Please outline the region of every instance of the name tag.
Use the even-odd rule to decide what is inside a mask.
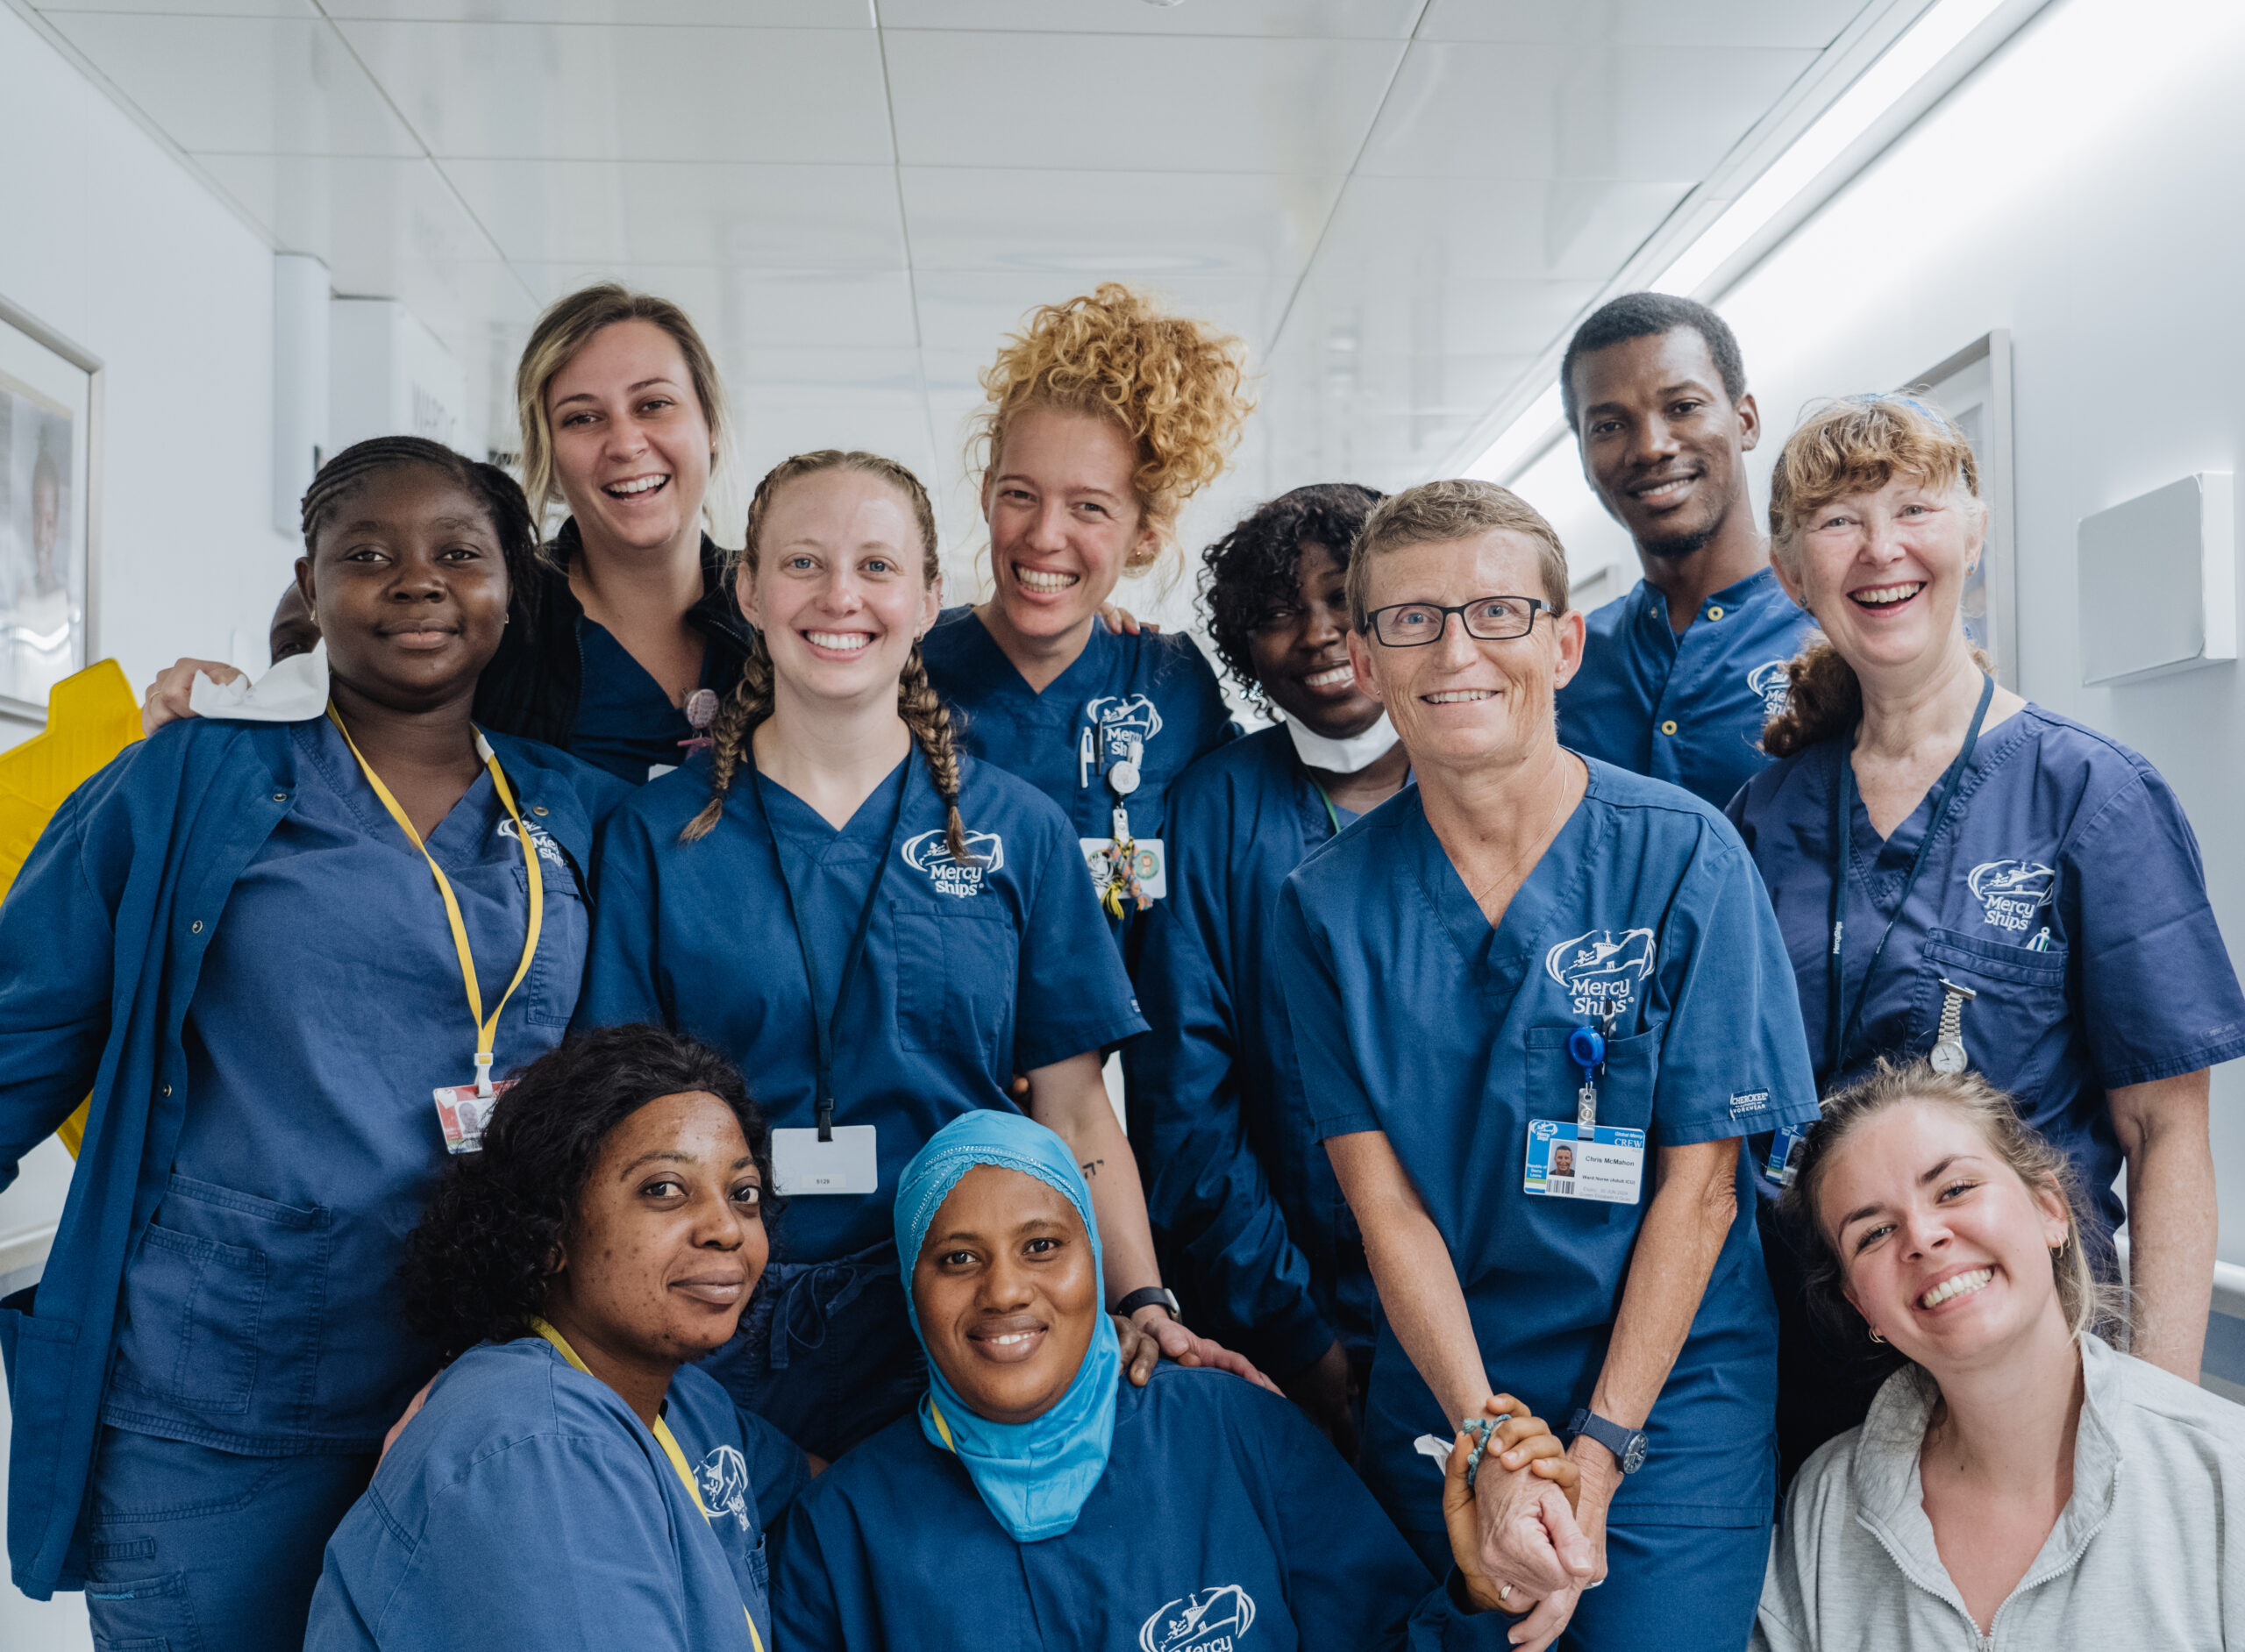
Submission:
[[[1640,1200],[1646,1135],[1643,1130],[1597,1126],[1585,1133],[1573,1121],[1530,1120],[1529,1129],[1524,1181],[1526,1193],[1633,1205]]]
[[[770,1134],[775,1192],[782,1197],[833,1194],[866,1194],[879,1191],[875,1126],[841,1126],[833,1127],[831,1142],[820,1142],[816,1128],[774,1129]]]
[[[491,1097],[479,1096],[475,1084],[438,1087],[433,1093],[440,1126],[448,1152],[455,1155],[481,1151],[481,1139],[498,1096],[512,1086],[514,1079],[494,1080]]]
[[[1151,899],[1166,897],[1165,857],[1162,840],[1136,839],[1133,867],[1142,889]],[[1107,855],[1114,841],[1106,837],[1080,837],[1080,846],[1095,888],[1103,893],[1107,886]]]

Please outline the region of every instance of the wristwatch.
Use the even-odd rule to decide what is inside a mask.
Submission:
[[[1177,1323],[1182,1326],[1183,1321],[1179,1301],[1173,1292],[1165,1286],[1152,1285],[1134,1290],[1118,1300],[1109,1311],[1115,1316],[1128,1319],[1138,1310],[1150,1306],[1163,1306]]]
[[[1643,1464],[1647,1450],[1647,1434],[1642,1429],[1629,1430],[1583,1407],[1575,1412],[1567,1427],[1569,1442],[1584,1435],[1607,1448],[1615,1459],[1622,1474],[1633,1473]]]

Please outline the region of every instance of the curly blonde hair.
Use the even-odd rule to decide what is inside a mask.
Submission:
[[[976,417],[969,447],[969,473],[987,475],[998,462],[1009,424],[1025,409],[1047,405],[1103,414],[1116,420],[1138,449],[1134,486],[1138,503],[1158,536],[1155,552],[1126,565],[1131,573],[1152,566],[1171,545],[1183,502],[1222,473],[1252,402],[1243,392],[1244,349],[1240,340],[1197,321],[1167,315],[1146,296],[1109,281],[1087,295],[1033,310],[980,377],[988,403]]]

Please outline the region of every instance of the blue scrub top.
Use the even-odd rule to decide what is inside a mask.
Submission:
[[[1031,689],[969,607],[948,610],[921,645],[931,686],[958,712],[967,751],[1024,780],[1058,806],[1078,839],[1111,840],[1116,797],[1106,778],[1130,737],[1143,742],[1139,787],[1126,799],[1134,839],[1165,841],[1168,788],[1194,761],[1237,734],[1213,669],[1189,637],[1163,634],[1115,635],[1096,620],[1080,658],[1041,693]],[[1137,915],[1127,911],[1117,935],[1132,935]],[[1087,735],[1093,760],[1083,761]]]
[[[1586,654],[1577,676],[1557,694],[1560,740],[1570,748],[1625,769],[1683,787],[1719,808],[1771,761],[1759,744],[1765,721],[1783,709],[1787,686],[1785,666],[1815,627],[1813,617],[1793,603],[1767,566],[1707,598],[1680,637],[1671,628],[1666,596],[1641,580],[1630,592],[1588,615]]]
[[[1864,970],[1890,916],[1895,922],[1837,1081],[1862,1074],[1878,1056],[1929,1054],[1944,1000],[1943,976],[1978,994],[1962,1008],[1961,1032],[1971,1067],[2017,1100],[2023,1115],[2072,1159],[2108,1233],[2125,1215],[2112,1184],[2124,1166],[2106,1100],[2109,1089],[2198,1071],[2245,1054],[2245,1000],[2208,901],[2198,844],[2178,801],[2147,760],[2113,739],[2032,703],[1981,736],[1948,820],[1905,909],[1897,911],[1902,885],[1931,819],[1931,793],[1883,844],[1858,798],[1850,826],[1842,939],[1845,989],[1851,1007],[1864,989]],[[1821,1064],[1828,1038],[1828,942],[1832,871],[1831,808],[1849,737],[1840,736],[1778,764],[1744,789],[1730,811],[1767,884],[1791,958],[1810,1048]]]
[[[1156,1235],[1191,1324],[1284,1377],[1306,1369],[1337,1338],[1358,1362],[1371,1358],[1377,1301],[1358,1232],[1314,1127],[1277,979],[1275,920],[1281,886],[1295,866],[1334,838],[1333,819],[1283,727],[1272,727],[1217,749],[1191,768],[1170,794],[1171,894],[1151,915],[1137,974],[1151,1032],[1126,1048],[1131,1130]]]
[[[603,625],[586,616],[577,621],[581,685],[568,744],[572,754],[637,786],[649,780],[652,766],[676,767],[683,761],[683,743],[695,735],[682,709],[672,702],[667,692]],[[700,687],[716,689],[712,671],[720,666],[718,649],[705,646]]]
[[[1661,1150],[1814,1119],[1818,1109],[1782,942],[1753,864],[1723,817],[1679,789],[1590,760],[1587,793],[1493,930],[1428,823],[1416,787],[1369,813],[1289,878],[1280,901],[1276,958],[1309,1102],[1321,1138],[1384,1131],[1449,1249],[1493,1385],[1557,1420],[1588,1404],[1603,1361]],[[1772,1509],[1775,1320],[1742,1162],[1739,1207],[1687,1339],[1650,1414],[1649,1460],[1615,1494],[1614,1524],[1747,1526],[1766,1523]],[[1598,1122],[1649,1133],[1643,1192],[1636,1207],[1529,1194],[1522,1189],[1529,1120],[1574,1120],[1580,1078],[1564,1043],[1602,1000],[1622,1005],[1600,1088]],[[1455,1430],[1384,1323],[1373,1364],[1361,1470],[1400,1522],[1417,1532],[1440,1531],[1441,1465],[1413,1450],[1415,1437]]]
[[[477,1652],[695,1652],[772,1646],[760,1467],[800,1478],[800,1456],[694,1366],[674,1374],[663,1415],[695,1478],[705,1519],[653,1435],[604,1382],[575,1370],[542,1337],[473,1348],[446,1370],[329,1542],[305,1639],[306,1652],[426,1652],[472,1647]]]
[[[944,845],[945,812],[916,750],[839,831],[770,780],[762,787],[773,817],[767,825],[745,774],[731,787],[720,825],[699,842],[681,844],[678,834],[709,797],[709,755],[647,786],[611,819],[595,878],[597,911],[580,1024],[652,1021],[709,1043],[738,1064],[773,1127],[816,1124],[814,1014],[829,1014],[845,952],[874,878],[882,887],[837,1038],[836,1124],[876,1126],[880,1193],[797,1197],[774,1230],[779,1256],[789,1264],[839,1259],[888,1239],[894,1186],[904,1164],[948,1120],[977,1107],[1016,1108],[1007,1089],[1015,1075],[1130,1038],[1145,1029],[1065,822],[1029,787],[1001,771],[963,757],[959,806],[981,866],[960,867]],[[830,1001],[813,1007],[773,846],[777,831]],[[881,862],[901,784],[905,790],[894,851]]]
[[[1148,1647],[1164,1652],[1310,1648],[1358,1652],[1402,1647],[1503,1646],[1510,1619],[1496,1612],[1460,1618],[1355,1477],[1292,1405],[1228,1374],[1161,1364],[1144,1389],[1118,1381],[1113,1444],[1105,1471],[1066,1535],[1019,1543],[994,1520],[958,1459],[927,1442],[916,1414],[901,1420],[835,1464],[800,1497],[780,1538],[773,1613],[781,1648],[849,1648],[851,1652],[1065,1652]]]
[[[334,725],[322,716],[291,726],[298,787],[292,804],[234,884],[205,955],[183,1031],[189,1100],[161,1201],[126,1263],[116,1359],[103,1415],[108,1424],[246,1454],[372,1450],[437,1363],[435,1350],[404,1327],[393,1275],[447,1157],[431,1091],[473,1080],[476,1037],[444,907],[425,861],[386,813]],[[527,929],[527,881],[519,841],[486,773],[427,838],[453,884],[488,1008],[514,976]],[[524,1066],[559,1043],[574,1008],[588,943],[588,917],[559,844],[525,811],[544,875],[544,924],[531,972],[504,1008],[495,1043],[498,1072]]]

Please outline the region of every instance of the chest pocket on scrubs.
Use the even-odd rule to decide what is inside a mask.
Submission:
[[[526,1020],[536,1025],[566,1026],[573,1017],[581,986],[589,933],[588,915],[569,868],[542,858],[543,919],[537,955],[524,986]],[[511,869],[527,922],[528,877],[526,869],[518,863]],[[519,932],[513,938],[510,955],[518,958],[522,941]]]
[[[125,1271],[114,1383],[125,1409],[139,1409],[135,1394],[153,1396],[236,1433],[288,1432],[296,1428],[295,1406],[306,1395],[288,1380],[291,1366],[309,1379],[319,1333],[319,1305],[324,1295],[329,1212],[322,1207],[296,1207],[175,1174]]]
[[[2047,952],[1938,929],[1929,931],[1923,950],[1922,972],[1911,1012],[1912,1054],[1927,1055],[1934,1047],[1946,994],[1940,982],[1943,977],[1977,994],[1962,1004],[1960,1029],[1970,1066],[1999,1087],[2028,1100],[2060,1060],[2073,1030],[2066,990],[2069,950],[2054,941]]]
[[[916,1053],[967,1055],[996,1072],[1000,1031],[1010,1024],[1016,993],[1019,938],[1008,909],[993,895],[931,903],[892,902],[897,975],[897,1022],[902,1048]]]
[[[1605,1067],[1597,1082],[1599,1126],[1650,1131],[1654,1088],[1658,1071],[1659,1029],[1611,1041],[1607,1047]],[[1573,1121],[1584,1075],[1565,1048],[1575,1025],[1529,1027],[1527,1031],[1527,1069],[1531,1092],[1527,1100],[1527,1117]]]

